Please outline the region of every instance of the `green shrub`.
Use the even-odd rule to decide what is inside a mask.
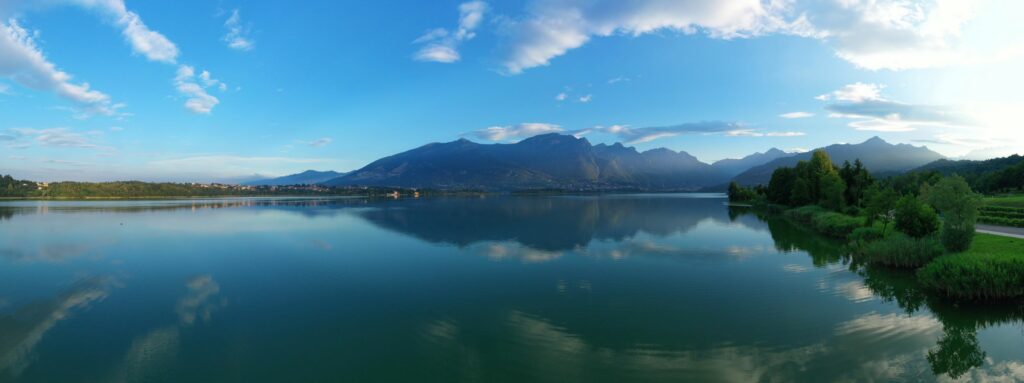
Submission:
[[[964,299],[990,299],[1019,297],[1024,296],[1024,240],[976,233],[973,244],[969,250],[963,253],[947,255],[938,258],[918,271],[917,275],[920,282],[924,287],[952,297]]]
[[[896,206],[895,213],[895,225],[898,230],[914,238],[922,238],[934,232],[938,229],[938,216],[932,208],[920,202],[917,198],[912,195],[907,195],[900,199]]]
[[[967,250],[970,246],[975,233],[975,229],[974,225],[968,225],[965,227],[955,228],[949,225],[944,225],[940,233],[940,240],[945,249],[951,252],[961,252]]]
[[[853,230],[848,237],[851,242],[860,245],[864,245],[870,242],[873,242],[885,238],[881,228],[871,226],[869,227],[859,227]]]
[[[894,267],[907,268],[916,268],[924,265],[943,254],[943,248],[940,242],[932,236],[921,238],[915,238],[899,233],[894,233],[885,238],[864,245],[860,255],[865,262],[872,264],[877,264]]]
[[[847,238],[855,229],[860,228],[864,225],[864,220],[857,217],[853,217],[838,213],[829,212],[815,216],[812,221],[812,225],[815,230],[825,235],[836,238]]]

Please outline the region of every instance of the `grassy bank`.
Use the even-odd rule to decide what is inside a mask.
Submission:
[[[1024,194],[1012,194],[1014,195],[1009,195],[985,197],[983,201],[984,206],[1005,207],[1024,208]]]
[[[880,266],[916,270],[916,276],[923,287],[954,299],[981,300],[1012,298],[1024,296],[1024,240],[975,232],[970,249],[959,253],[946,253],[936,234],[918,238],[914,238],[892,229],[883,232],[878,224],[866,228],[864,218],[837,213],[815,206],[804,206],[783,211],[782,216],[788,221],[827,237],[847,240],[849,244],[847,250],[858,262]]]
[[[925,287],[952,297],[966,299],[988,299],[1024,296],[1024,240],[987,234],[975,234],[974,242],[971,248],[965,252],[941,256],[917,271],[918,278]]]
[[[810,205],[787,210],[783,214],[788,219],[829,237],[841,239],[846,239],[856,229],[865,225],[865,219],[862,217],[856,217],[827,210],[818,206]]]

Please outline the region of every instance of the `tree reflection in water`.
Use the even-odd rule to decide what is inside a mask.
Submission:
[[[943,334],[934,347],[928,350],[926,358],[934,374],[939,375],[945,374],[954,379],[962,377],[973,369],[984,365],[987,354],[981,347],[977,336],[979,331],[992,327],[1009,324],[1024,325],[1024,301],[981,302],[956,302],[928,292],[920,286],[913,271],[894,269],[884,267],[861,265],[851,261],[841,242],[835,241],[801,228],[776,215],[756,212],[749,208],[730,206],[729,211],[730,219],[736,220],[745,215],[752,215],[767,223],[776,246],[781,251],[805,251],[812,257],[814,265],[820,267],[841,262],[849,264],[851,269],[863,278],[864,285],[876,296],[886,302],[894,302],[909,316],[926,309],[943,325]]]

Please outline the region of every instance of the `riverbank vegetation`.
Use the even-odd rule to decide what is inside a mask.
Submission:
[[[1016,223],[1018,219],[1024,220],[1024,208],[990,204],[972,189],[972,184],[986,185],[987,190],[1008,190],[1019,186],[1006,179],[1018,169],[1012,166],[973,173],[971,181],[956,174],[944,175],[938,171],[914,172],[877,180],[857,161],[836,166],[824,151],[815,151],[809,161],[801,161],[794,167],[775,170],[767,187],[747,188],[734,184],[729,187],[730,200],[778,211],[788,220],[829,237],[844,240],[848,243],[847,250],[856,263],[919,270],[917,274],[924,286],[950,297],[968,299],[988,299],[1024,296],[1024,240],[987,236],[975,233],[975,222]]]
[[[327,187],[319,185],[251,186],[211,183],[156,183],[136,181],[96,182],[58,182],[48,183],[14,179],[8,175],[0,176],[0,198],[51,199],[124,199],[147,198],[185,198],[208,197],[265,196],[346,196],[350,195],[373,196],[417,195],[428,191],[421,191],[387,188],[345,187]]]

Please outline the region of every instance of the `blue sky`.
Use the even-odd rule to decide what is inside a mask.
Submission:
[[[594,142],[624,142],[642,149],[661,147],[686,151],[707,162],[776,148],[802,151],[838,142],[860,142],[876,134],[891,142],[925,145],[949,156],[985,157],[1024,151],[1018,115],[1023,109],[1024,29],[1016,19],[1024,6],[1017,1],[771,0],[686,1],[672,0],[601,1],[597,0],[303,2],[301,6],[277,2],[82,0],[3,0],[0,13],[0,173],[41,180],[111,180],[232,181],[258,174],[279,175],[310,169],[351,171],[377,158],[432,142],[466,138],[480,142],[513,142],[537,133],[560,132],[583,136]]]

